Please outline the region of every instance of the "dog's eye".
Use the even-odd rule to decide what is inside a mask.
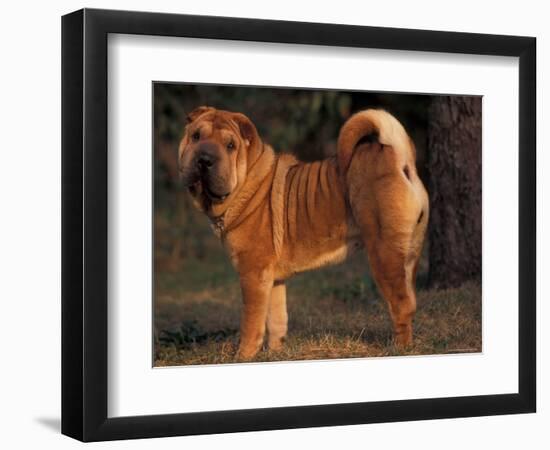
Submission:
[[[227,146],[227,149],[231,150],[235,148],[235,145],[233,141],[230,141]]]
[[[195,131],[192,135],[192,140],[196,142],[197,141],[200,139],[200,133],[199,131]]]

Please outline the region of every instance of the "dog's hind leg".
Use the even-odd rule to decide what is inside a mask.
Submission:
[[[275,283],[272,289],[267,318],[268,344],[269,349],[277,351],[281,350],[287,331],[287,325],[288,319],[286,301],[286,287],[284,282],[275,282]]]
[[[382,177],[363,175],[364,183],[355,183],[349,194],[351,208],[356,223],[360,230],[367,251],[373,277],[381,294],[388,304],[390,315],[393,322],[396,345],[405,346],[412,344],[412,323],[416,308],[415,281],[417,267],[427,222],[427,198],[422,190],[415,188],[406,175],[390,170]],[[368,153],[356,154],[357,164],[353,161],[351,169],[368,167]],[[359,172],[350,174],[359,178]]]
[[[400,346],[407,346],[412,344],[413,335],[412,330],[412,323],[416,309],[416,302],[414,272],[416,261],[406,254],[397,246],[391,242],[366,238],[366,245],[372,274],[381,294],[387,302],[394,329],[395,343]]]
[[[417,223],[407,209],[399,211],[398,207],[390,208],[372,208],[363,206],[360,210],[359,225],[367,251],[373,277],[381,294],[388,304],[390,315],[393,322],[396,345],[405,346],[412,344],[412,323],[416,308],[415,280],[418,263],[420,256],[425,228],[425,222]]]
[[[414,145],[397,119],[385,111],[377,110],[367,110],[355,114],[342,127],[338,142],[338,160],[339,168],[347,187],[349,203],[353,217],[365,243],[373,275],[380,292],[387,302],[394,327],[396,343],[400,345],[412,344],[412,321],[416,308],[415,284],[416,270],[425,233],[429,213],[428,195],[416,171]]]

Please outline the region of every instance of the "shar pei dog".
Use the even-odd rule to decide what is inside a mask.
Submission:
[[[380,293],[386,301],[393,324],[395,345],[408,347],[413,341],[412,321],[416,310],[415,281],[418,263],[428,222],[428,195],[417,173],[415,162],[415,146],[399,121],[386,111],[370,109],[356,113],[341,127],[336,157],[305,164],[288,154],[277,154],[259,135],[254,123],[244,114],[202,106],[188,114],[184,135],[179,145],[178,159],[182,180],[192,196],[194,205],[207,215],[216,234],[222,241],[240,278],[243,301],[237,357],[242,360],[251,359],[261,349],[266,331],[269,350],[280,350],[287,332],[287,314],[285,280],[297,273],[342,261],[350,252],[366,249],[372,274]]]

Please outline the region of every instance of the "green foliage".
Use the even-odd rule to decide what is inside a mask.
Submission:
[[[330,153],[337,137],[339,127],[350,114],[352,102],[351,93],[326,90],[322,91],[286,89],[271,89],[251,87],[238,87],[157,83],[155,87],[155,125],[157,138],[176,142],[181,136],[187,114],[198,106],[205,105],[246,114],[253,120],[264,140],[272,145],[278,151],[289,151],[294,152],[304,159],[320,159]]]

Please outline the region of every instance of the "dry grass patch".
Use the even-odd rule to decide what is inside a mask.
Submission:
[[[254,360],[255,362],[411,355],[481,352],[481,287],[471,282],[455,289],[436,291],[418,289],[418,308],[415,320],[415,344],[404,352],[395,348],[392,341],[391,326],[385,303],[381,300],[368,273],[365,257],[360,255],[341,265],[301,275],[288,282],[289,335],[282,352],[261,351]],[[155,282],[155,366],[232,363],[237,348],[240,311],[240,290],[237,276],[230,267],[222,250],[213,248],[209,260],[189,259],[180,273],[158,273]]]

